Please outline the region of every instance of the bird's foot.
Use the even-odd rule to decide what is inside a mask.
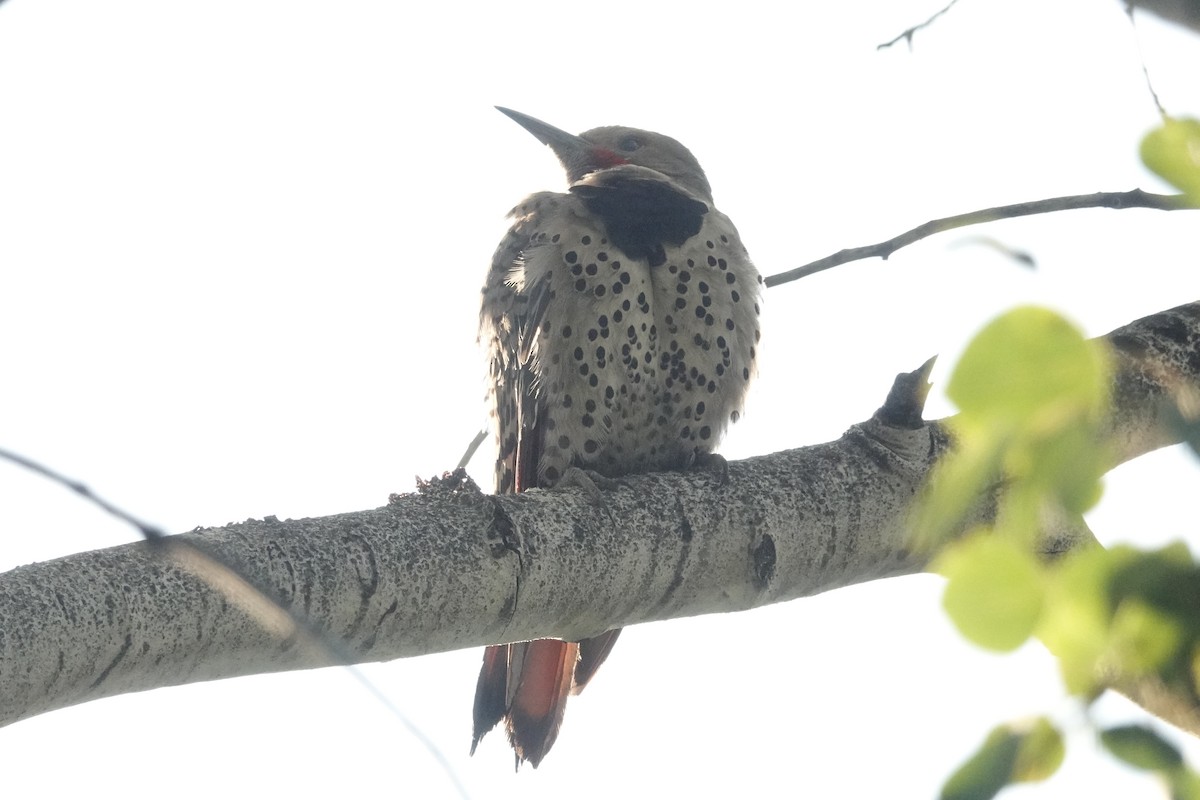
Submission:
[[[607,515],[611,524],[615,527],[616,521],[610,508],[603,501],[601,489],[611,491],[628,485],[619,479],[613,479],[591,470],[587,470],[577,467],[568,467],[553,488],[572,487],[581,488],[591,504],[600,509]]]
[[[573,466],[565,469],[559,481],[554,485],[554,489],[574,487],[581,488],[592,504],[597,506],[602,505],[602,499],[601,490],[611,491],[628,485],[625,482],[605,476],[596,471],[588,470]]]
[[[686,467],[685,471],[701,469],[717,472],[719,486],[724,487],[729,483],[729,474],[728,461],[721,454],[708,452],[695,452]]]

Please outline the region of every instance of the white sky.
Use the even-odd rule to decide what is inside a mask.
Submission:
[[[478,287],[509,208],[527,192],[564,185],[553,155],[491,106],[505,104],[572,130],[623,123],[675,135],[695,152],[764,274],[888,237],[934,216],[1063,194],[1164,187],[1138,164],[1136,144],[1157,119],[1141,71],[1138,41],[1161,99],[1172,113],[1200,115],[1200,38],[1143,18],[1135,34],[1117,2],[962,2],[908,48],[873,48],[938,9],[942,0],[786,7],[777,3],[487,4],[295,1],[8,0],[0,15],[0,443],[82,479],[116,503],[176,531],[271,514],[295,518],[368,508],[453,465],[482,420],[482,362],[474,347]],[[714,796],[927,797],[997,721],[1050,710],[1074,726],[1049,659],[1037,646],[1005,658],[973,650],[952,632],[938,610],[939,579],[922,576],[859,587],[763,610],[633,627],[587,692],[572,701],[561,737],[542,768],[516,774],[499,732],[468,759],[470,707],[480,652],[466,651],[367,667],[365,675],[441,747],[474,798]],[[1197,217],[1183,213],[1091,211],[1005,223],[934,238],[879,262],[854,264],[768,292],[761,377],[747,415],[722,447],[730,459],[832,439],[880,406],[893,376],[940,352],[940,381],[968,335],[996,313],[1023,301],[1059,307],[1092,335],[1197,297]],[[393,715],[342,669],[166,689],[55,712],[0,730],[7,794],[21,796],[455,796],[453,786]],[[135,533],[40,479],[0,463],[0,568],[130,541]],[[1115,471],[1093,523],[1101,540],[1155,544],[1195,535],[1196,461],[1176,449]],[[1154,784],[1097,756],[1086,735],[1072,734],[1066,768],[1051,784],[1005,797],[1147,797]],[[975,240],[982,235],[1033,253],[1039,268],[1031,273]],[[490,483],[486,453],[471,466],[481,485]],[[1116,700],[1103,705],[1113,719],[1136,714]],[[929,415],[951,411],[939,394]]]

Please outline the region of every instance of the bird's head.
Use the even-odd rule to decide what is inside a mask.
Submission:
[[[617,166],[630,164],[653,170],[669,178],[711,205],[711,187],[699,163],[688,149],[676,140],[659,133],[621,126],[598,127],[576,136],[532,117],[503,107],[497,107],[554,151],[565,169],[569,182],[573,184],[592,173]]]

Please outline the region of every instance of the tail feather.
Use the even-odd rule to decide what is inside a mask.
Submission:
[[[597,636],[582,640],[579,644],[579,662],[575,669],[572,694],[580,693],[607,657],[613,647],[621,629],[614,629]]]
[[[578,643],[549,639],[486,647],[477,686],[474,708],[474,732],[471,750],[472,755],[480,741],[501,719],[505,720],[509,740],[517,756],[517,765],[527,760],[536,768],[556,740],[563,718],[568,695],[580,692],[610,652],[620,631],[614,630]]]
[[[472,756],[482,737],[493,728],[505,715],[508,707],[507,688],[509,653],[509,645],[499,645],[486,647],[476,690],[473,713],[474,724],[471,751]]]
[[[480,740],[501,720],[505,720],[510,743],[517,756],[517,767],[525,760],[537,767],[558,737],[568,696],[580,693],[611,651],[620,631],[616,629],[577,643],[550,639],[494,645],[484,651],[484,665],[479,671],[479,682],[475,686],[475,727],[470,749],[473,755]]]
[[[508,736],[519,760],[527,760],[536,768],[555,741],[564,715],[567,698],[570,692],[579,651],[579,644],[554,640],[536,640],[511,646],[513,653],[510,676],[516,678],[516,684],[508,711]]]

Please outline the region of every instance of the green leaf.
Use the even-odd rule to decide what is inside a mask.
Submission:
[[[1013,780],[1023,782],[1035,782],[1045,780],[1055,773],[1064,759],[1065,747],[1062,736],[1058,729],[1044,717],[1036,718],[1029,730],[1022,735],[1013,772]]]
[[[1006,651],[1017,648],[1029,638],[1040,618],[1044,591],[1040,566],[1032,554],[1015,541],[986,534],[977,534],[949,546],[936,562],[935,569],[949,579],[942,601],[946,611],[964,636],[975,643],[993,650]]]
[[[990,733],[981,748],[954,772],[943,787],[941,795],[942,800],[990,800],[1011,782],[1020,744],[1020,737],[1006,726],[999,726]]]
[[[1141,157],[1146,166],[1173,186],[1185,193],[1192,201],[1200,201],[1200,120],[1166,118],[1162,126],[1151,131],[1143,138],[1140,148]]]
[[[930,549],[960,531],[981,494],[1004,479],[1005,485],[997,525],[1001,532],[1031,543],[1048,506],[1073,514],[1081,513],[1098,500],[1104,457],[1094,430],[1107,400],[1108,354],[1052,310],[1024,306],[1004,314],[987,325],[968,346],[948,383],[947,392],[962,410],[950,423],[956,447],[939,465],[912,521],[915,549]]]
[[[1103,356],[1076,328],[1058,314],[1043,308],[1028,306],[1009,311],[987,325],[968,345],[948,383],[947,394],[965,414],[980,418],[1025,419],[1051,426],[1059,419],[1084,410],[1097,410],[1104,398],[1105,368]]]
[[[1099,665],[1108,647],[1110,622],[1112,614],[1108,586],[1116,565],[1135,556],[1134,552],[1126,547],[1117,547],[1110,550],[1096,548],[1070,554],[1048,571],[1046,606],[1038,628],[1038,636],[1058,659],[1064,681],[1069,692],[1088,698],[1099,690]]]
[[[993,797],[1010,783],[1041,781],[1051,776],[1061,764],[1064,756],[1064,745],[1060,732],[1043,716],[1029,722],[998,726],[992,730],[979,750],[960,766],[944,785],[941,796],[942,800],[986,800]]]
[[[1035,431],[1011,451],[1004,467],[1010,475],[1020,476],[1027,489],[1057,499],[1066,512],[1080,514],[1088,510],[1099,500],[1101,492],[1101,479],[1107,462],[1094,430],[1094,418],[1089,414],[1065,422],[1054,431],[1047,434]]]
[[[1045,609],[1036,633],[1059,660],[1067,690],[1086,697],[1102,687],[1101,674],[1135,676],[1154,674],[1167,684],[1194,683],[1194,666],[1188,660],[1197,647],[1198,626],[1193,611],[1200,606],[1200,572],[1185,545],[1175,544],[1147,553],[1124,545],[1105,550],[1098,548],[1071,555],[1047,571]]]
[[[1178,749],[1150,728],[1139,725],[1126,725],[1100,731],[1101,742],[1114,756],[1132,766],[1147,770],[1160,771],[1170,771],[1182,766],[1182,755]]]
[[[1002,456],[1002,444],[996,431],[972,431],[964,429],[960,420],[955,420],[954,429],[958,447],[949,453],[936,465],[925,493],[911,521],[913,549],[926,552],[931,551],[942,545],[952,534],[956,533],[972,506],[979,501],[980,493],[999,479]]]
[[[1170,772],[1167,777],[1170,788],[1170,794],[1171,800],[1200,800],[1200,775],[1188,768],[1180,768]]]
[[[1115,612],[1108,656],[1113,669],[1133,675],[1154,674],[1167,686],[1195,691],[1193,658],[1200,632],[1200,623],[1194,611],[1200,607],[1200,569],[1184,544],[1177,543],[1155,551],[1139,552],[1119,564],[1114,570],[1108,585],[1111,604]]]
[[[1185,544],[1177,542],[1158,550],[1141,552],[1123,561],[1114,572],[1112,579],[1112,590],[1114,605],[1130,597],[1142,598],[1160,611],[1172,615],[1180,620],[1195,619],[1195,609],[1200,608],[1200,571]]]
[[[1135,676],[1150,674],[1166,664],[1177,654],[1183,639],[1182,632],[1172,618],[1150,605],[1136,598],[1130,598],[1121,603],[1113,617],[1110,634],[1110,652],[1120,673]]]

